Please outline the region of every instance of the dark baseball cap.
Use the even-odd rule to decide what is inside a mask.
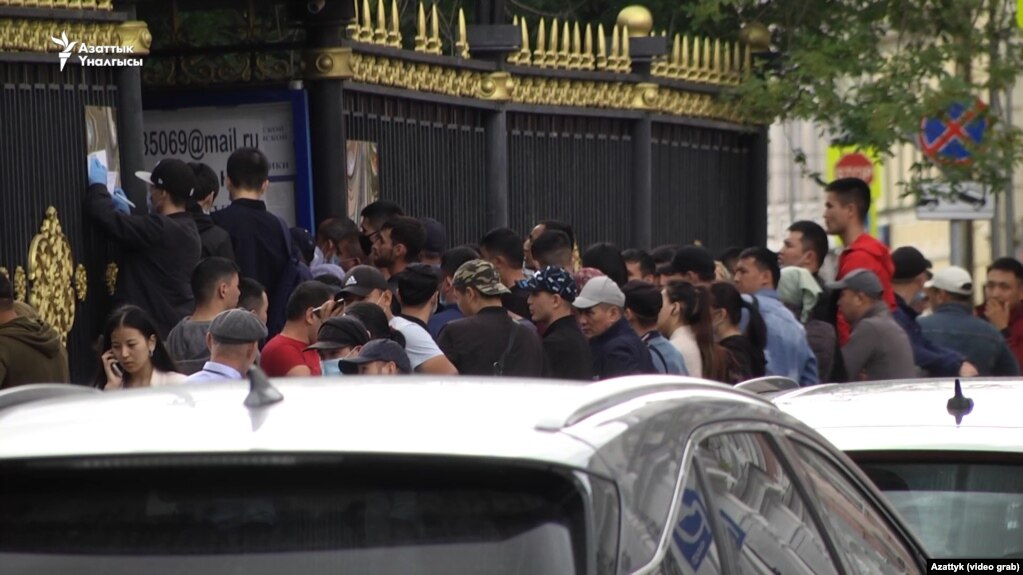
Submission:
[[[692,245],[680,248],[674,255],[671,262],[671,271],[677,274],[684,274],[690,272],[694,272],[702,279],[713,279],[715,276],[716,265],[712,255],[705,247]]]
[[[439,254],[443,253],[447,247],[447,237],[446,230],[443,224],[434,218],[425,217],[420,219],[426,231],[426,240],[423,247],[423,251]]]
[[[330,317],[320,327],[317,337],[317,342],[307,347],[306,350],[330,350],[345,347],[354,347],[364,345],[370,341],[370,333],[363,323],[355,316]]]
[[[927,260],[920,251],[913,247],[907,246],[898,248],[891,253],[891,257],[895,267],[893,278],[895,280],[909,280],[914,278],[922,273],[927,272],[932,266],[931,261]]]
[[[387,281],[383,274],[377,268],[366,265],[360,265],[354,267],[346,273],[343,282],[342,293],[349,293],[361,297],[365,297],[375,290],[389,290]]]
[[[654,285],[644,281],[638,280],[631,280],[622,287],[622,291],[625,296],[625,308],[632,311],[639,316],[646,318],[654,318],[658,316],[663,305],[663,299],[661,291]]]
[[[410,361],[404,349],[396,342],[386,339],[376,339],[364,344],[357,357],[340,360],[339,365],[343,374],[353,375],[358,373],[359,366],[376,361],[394,362],[401,374],[408,374],[412,372]]]
[[[176,198],[183,199],[193,199],[196,195],[197,182],[194,172],[190,166],[181,160],[170,158],[159,161],[151,172],[139,171],[135,172],[136,177],[155,187],[166,191]]]
[[[574,301],[579,292],[578,286],[570,273],[558,266],[547,266],[533,274],[524,284],[525,289],[533,292],[544,291],[558,295],[570,303]]]
[[[237,308],[221,311],[210,323],[209,332],[215,341],[226,344],[240,344],[257,342],[267,337],[268,333],[266,326],[250,311]]]
[[[839,290],[848,289],[857,292],[863,293],[874,299],[880,299],[884,291],[883,283],[874,272],[864,268],[859,268],[849,272],[842,280],[828,283],[827,288],[834,290]]]

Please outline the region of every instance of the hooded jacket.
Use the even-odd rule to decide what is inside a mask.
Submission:
[[[56,331],[39,320],[19,317],[11,321],[0,325],[0,389],[35,383],[70,383],[67,353]]]
[[[888,247],[867,233],[863,233],[844,250],[839,257],[838,270],[835,280],[841,280],[851,271],[862,268],[872,271],[878,276],[884,288],[883,299],[888,306],[889,310],[893,312],[897,309],[895,297],[892,288],[892,279],[895,269]],[[837,323],[839,342],[843,346],[848,342],[851,331],[851,327],[842,315],[838,314]]]
[[[202,212],[189,209],[191,215],[196,224],[201,242],[202,258],[214,257],[222,257],[234,261],[234,253],[231,238],[227,232],[214,223],[211,216]]]

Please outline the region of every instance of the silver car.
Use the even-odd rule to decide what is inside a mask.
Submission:
[[[1023,404],[1023,386],[1017,380],[975,379],[956,381],[946,379],[825,385],[801,389],[775,398],[776,405],[806,422],[849,455],[884,492],[921,539],[932,557],[1023,558],[1023,419],[1020,415]]]
[[[812,430],[757,395],[681,376],[638,376],[579,386],[513,379],[407,378],[312,379],[241,382],[212,383],[101,393],[72,387],[36,386],[0,393],[0,562],[4,574],[139,573],[238,574],[510,574],[533,575],[656,573],[874,574],[926,572],[926,559],[919,543],[855,465]]]

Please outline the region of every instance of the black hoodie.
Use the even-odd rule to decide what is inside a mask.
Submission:
[[[56,331],[39,320],[20,317],[0,325],[0,390],[20,385],[39,383],[66,383],[70,382],[67,353]]]
[[[214,223],[211,216],[202,212],[198,206],[190,206],[188,210],[196,224],[200,236],[203,258],[214,256],[221,257],[234,261],[234,252],[229,234]]]

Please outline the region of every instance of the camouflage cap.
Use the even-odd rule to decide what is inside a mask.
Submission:
[[[481,259],[476,259],[467,262],[457,269],[452,281],[454,288],[461,290],[470,287],[477,289],[482,294],[488,296],[498,296],[510,293],[509,289],[502,283],[499,272],[491,263]]]

